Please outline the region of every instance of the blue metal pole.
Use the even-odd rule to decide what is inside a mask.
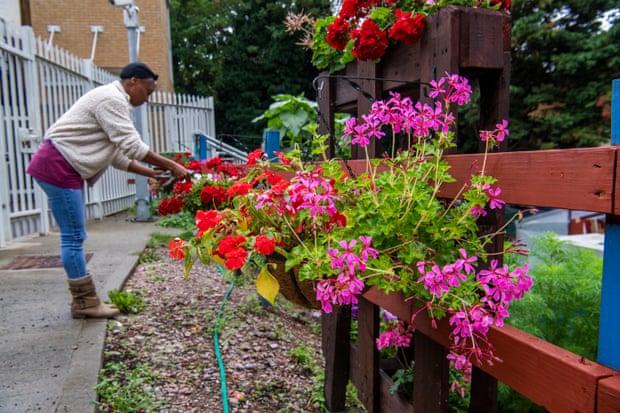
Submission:
[[[278,159],[274,152],[276,151],[280,151],[280,135],[279,131],[275,130],[265,130],[264,135],[264,151],[267,155],[268,159],[273,161]]]
[[[207,151],[208,147],[207,138],[206,136],[202,134],[198,136],[199,142],[199,151],[198,149],[199,155],[199,160],[203,161],[207,159]]]
[[[600,328],[599,334],[598,357],[599,362],[620,371],[620,307],[618,303],[620,296],[620,217],[613,215],[608,215],[605,230],[604,258],[601,301]],[[611,141],[612,145],[620,145],[620,79],[615,79],[612,84],[612,108]]]

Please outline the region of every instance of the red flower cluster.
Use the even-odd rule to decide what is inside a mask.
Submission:
[[[385,54],[389,42],[387,33],[379,28],[373,19],[367,19],[362,24],[361,28],[352,30],[351,35],[354,41],[354,46],[351,53],[358,59],[363,60],[376,60]]]
[[[209,185],[205,185],[200,194],[200,198],[203,204],[210,206],[216,207],[226,201],[227,197],[226,190],[219,186]]]
[[[206,231],[212,231],[216,234],[221,234],[221,238],[218,243],[214,246],[213,253],[224,260],[224,266],[230,270],[241,269],[245,264],[253,245],[253,249],[260,254],[266,256],[271,254],[275,251],[276,239],[263,235],[252,236],[252,233],[247,236],[239,234],[229,234],[231,223],[238,224],[234,219],[230,223],[225,219],[230,219],[231,215],[225,211],[209,210],[204,211],[200,210],[196,214],[195,220],[197,229],[196,239],[200,239]],[[170,245],[171,254],[177,250],[178,244]]]
[[[161,215],[175,214],[180,212],[183,206],[183,200],[175,197],[169,197],[167,198],[163,198],[157,209]]]
[[[407,44],[412,44],[418,41],[424,28],[424,16],[418,13],[404,12],[397,8],[389,19],[392,26],[389,30],[380,26],[369,14],[374,7],[389,7],[395,4],[398,0],[344,0],[339,15],[328,27],[326,41],[333,49],[344,50],[349,41],[353,39],[354,45],[351,51],[356,58],[362,60],[376,60],[385,54],[390,38],[396,41],[402,41]]]
[[[245,176],[245,170],[243,166],[226,163],[218,156],[205,161],[199,161],[191,158],[192,154],[188,152],[163,154],[172,160],[195,172],[193,180],[175,182],[171,192],[165,193],[162,189],[163,179],[151,179],[151,193],[155,196],[170,196],[162,199],[161,204],[158,208],[158,212],[163,215],[174,214],[184,211],[195,213],[196,209],[204,207],[213,208],[219,208],[234,195],[227,192],[228,187],[234,180]]]
[[[396,20],[389,32],[389,36],[393,39],[404,43],[408,45],[412,44],[420,40],[424,26],[424,18],[421,14],[417,14],[414,16],[409,12],[402,12],[401,9],[396,9],[395,14]]]
[[[222,239],[214,253],[225,259],[225,265],[228,269],[233,270],[242,268],[249,253],[245,250],[244,246],[247,241],[245,237],[241,235],[229,235]]]
[[[376,60],[384,55],[390,40],[410,45],[419,41],[425,26],[425,16],[435,12],[440,8],[453,4],[466,5],[472,7],[483,7],[503,10],[510,8],[510,0],[502,0],[436,1],[431,0],[421,1],[383,0],[343,0],[339,14],[328,26],[325,41],[333,48],[340,51],[347,49],[347,45],[352,41],[353,45],[351,52],[356,59],[363,60]]]
[[[509,9],[510,7],[511,1],[509,0],[490,0],[490,5],[493,6],[500,5],[500,9]],[[478,3],[479,7],[482,3],[482,1],[479,1]]]

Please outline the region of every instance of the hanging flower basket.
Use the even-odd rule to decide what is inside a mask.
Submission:
[[[293,303],[302,307],[312,309],[320,309],[320,304],[316,299],[316,295],[312,280],[299,280],[298,272],[298,268],[296,267],[288,271],[285,268],[286,259],[280,255],[274,254],[266,257],[267,266],[269,273],[279,282],[279,292],[284,298]]]

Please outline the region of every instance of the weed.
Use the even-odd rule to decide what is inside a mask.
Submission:
[[[155,274],[150,277],[150,279],[151,281],[156,282],[162,282],[166,280],[165,277],[159,274]]]
[[[168,244],[175,236],[171,234],[159,232],[150,233],[150,237],[145,246],[145,248],[140,255],[139,262],[141,264],[145,264],[159,261],[161,259],[157,253],[158,249],[165,248]]]
[[[165,228],[176,228],[188,230],[191,230],[195,228],[194,216],[191,212],[184,211],[177,214],[169,215],[163,217],[158,221],[158,225]],[[186,238],[180,237],[184,239]]]
[[[145,309],[145,305],[141,297],[135,295],[128,291],[119,291],[118,289],[114,289],[108,293],[111,302],[123,313],[133,313],[135,314],[140,312]],[[138,292],[139,294],[142,292]]]
[[[289,353],[297,364],[299,365],[310,373],[314,373],[320,368],[317,364],[317,356],[314,348],[304,343],[300,343],[294,348],[289,351]]]
[[[263,305],[255,294],[251,294],[244,298],[240,304],[238,304],[237,308],[240,313],[244,314],[248,313],[249,314],[256,315],[260,314],[265,310]]]
[[[154,387],[156,376],[147,364],[139,364],[132,369],[123,363],[108,363],[100,373],[100,381],[95,388],[100,401],[96,402],[99,412],[109,411],[126,412],[147,413],[159,411],[164,405],[154,399],[155,392]]]

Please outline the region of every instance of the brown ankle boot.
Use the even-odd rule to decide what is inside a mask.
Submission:
[[[97,294],[95,286],[91,275],[87,276],[76,280],[69,279],[69,289],[73,297],[71,305],[71,311],[73,318],[110,318],[119,314],[118,309],[112,305],[102,303]]]

